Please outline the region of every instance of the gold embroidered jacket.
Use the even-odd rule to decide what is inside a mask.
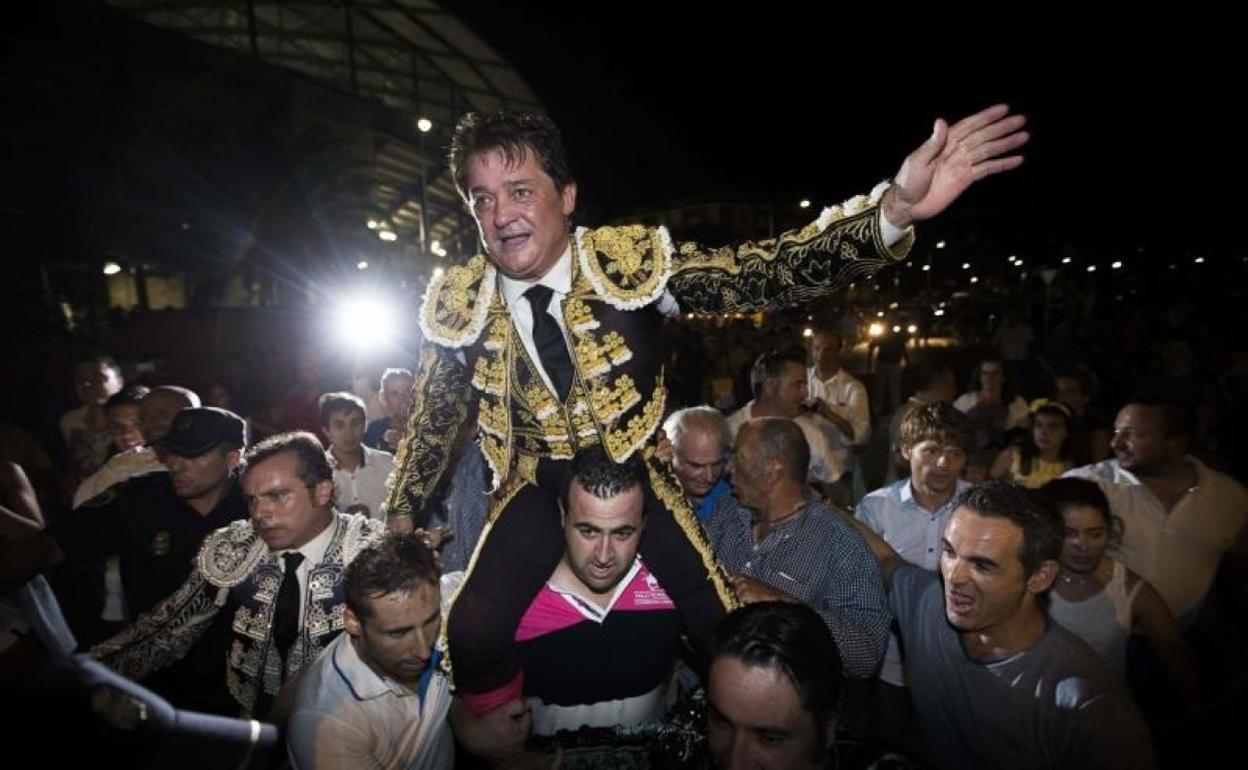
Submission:
[[[469,412],[469,400],[476,391],[481,449],[493,473],[494,490],[513,473],[531,477],[539,457],[570,458],[582,445],[599,443],[619,462],[640,448],[655,434],[665,410],[660,332],[662,319],[656,304],[669,291],[683,311],[717,313],[764,310],[827,295],[904,257],[913,241],[909,235],[890,250],[882,241],[877,205],[888,185],[879,185],[872,193],[825,210],[814,223],[772,239],[709,250],[694,243],[673,244],[666,229],[635,225],[577,230],[573,239],[572,286],[561,307],[575,371],[570,397],[562,405],[542,380],[519,338],[502,298],[495,268],[480,253],[431,282],[418,318],[425,340],[413,388],[414,401],[407,433],[399,449],[386,507],[390,517],[421,513],[446,470],[455,436]]]
[[[139,680],[185,657],[199,638],[204,635],[220,612],[227,612],[231,620],[229,643],[224,660],[227,687],[243,715],[251,715],[262,692],[275,698],[283,683],[283,663],[271,641],[272,618],[283,574],[276,557],[256,534],[250,520],[241,520],[208,535],[197,555],[190,578],[175,592],[113,637],[91,649],[88,654],[129,678]],[[312,661],[342,631],[345,603],[344,570],[360,551],[382,535],[385,526],[366,517],[334,513],[334,530],[321,563],[311,566],[305,591],[300,635],[286,654],[286,678],[298,674],[305,662]]]

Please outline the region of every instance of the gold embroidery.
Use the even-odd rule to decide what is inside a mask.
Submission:
[[[510,336],[511,324],[508,316],[504,314],[499,314],[490,324],[484,346],[486,350],[501,350],[506,344]]]
[[[656,300],[663,292],[671,272],[671,245],[665,229],[634,225],[615,227],[604,227],[593,230],[579,228],[576,233],[575,246],[581,269],[601,299],[620,309],[638,309]]]
[[[678,483],[670,475],[670,471],[654,457],[653,446],[645,451],[645,463],[652,489],[657,497],[672,514],[676,522],[699,555],[718,596],[726,611],[733,611],[739,604],[726,572],[715,556],[704,530],[698,521]]]
[[[852,281],[864,279],[905,255],[912,239],[908,236],[890,250],[884,245],[879,230],[877,204],[888,186],[880,185],[869,196],[859,196],[843,204],[825,210],[816,221],[800,229],[782,233],[778,238],[708,250],[690,242],[682,244],[676,249],[677,259],[667,286],[685,311],[702,313],[753,312],[827,296]]]
[[[422,507],[439,482],[449,462],[455,438],[468,413],[469,380],[466,367],[459,363],[452,352],[438,345],[426,344],[423,348],[413,387],[413,402],[406,433],[395,459],[395,470],[388,481],[389,491],[384,505],[388,517],[411,515]]]
[[[474,388],[484,392],[501,398],[505,393],[507,374],[506,360],[500,351],[487,351],[479,356],[474,366],[474,375],[471,383]]]
[[[617,421],[604,421],[606,428],[604,432],[605,446],[609,455],[617,462],[621,462],[642,446],[654,433],[659,427],[664,412],[665,396],[661,374],[656,380],[656,386],[649,401],[645,405],[641,412],[632,416],[625,427],[621,428]]]
[[[492,471],[491,490],[496,490],[501,483],[503,478],[507,475],[509,458],[509,445],[500,437],[483,432],[479,442],[483,456]]]
[[[581,299],[571,296],[563,302],[563,311],[566,328],[573,333],[587,331],[599,328],[600,323],[593,315],[588,303]]]
[[[590,407],[598,422],[608,425],[629,409],[641,401],[641,396],[631,375],[623,374],[615,380],[612,385],[596,385],[589,388]]]
[[[483,255],[477,254],[466,263],[449,268],[439,277],[431,281],[420,310],[419,323],[426,340],[450,347],[461,347],[475,341],[480,334],[495,296],[496,286],[496,270]]]
[[[197,553],[196,562],[201,573],[208,582],[214,586],[228,588],[239,584],[245,579],[269,550],[256,534],[253,526],[249,520],[234,521],[228,526],[210,533]]]

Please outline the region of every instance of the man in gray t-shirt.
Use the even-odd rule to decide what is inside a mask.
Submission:
[[[899,631],[911,697],[930,757],[938,767],[1009,767],[1013,770],[1036,768],[1154,768],[1156,763],[1146,725],[1123,686],[1114,682],[1090,647],[1048,619],[1036,601],[1053,583],[1062,536],[1059,522],[1023,488],[1004,482],[992,482],[962,492],[943,536],[939,575],[903,562],[883,540],[861,527],[882,565]]]

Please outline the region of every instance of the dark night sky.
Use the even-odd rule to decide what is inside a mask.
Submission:
[[[726,4],[580,4],[455,1],[445,3],[519,69],[562,125],[589,210],[612,215],[689,197],[730,197],[748,201],[794,201],[806,195],[826,204],[861,191],[895,171],[904,154],[925,137],[935,116],[956,117],[999,100],[1029,115],[1034,136],[1023,171],[973,192],[961,206],[1001,217],[1023,231],[1142,237],[1165,243],[1219,246],[1244,242],[1233,226],[1244,162],[1233,83],[1237,50],[1212,21],[1151,23],[1135,11],[1131,19],[1099,21],[1055,10],[1013,22],[978,18],[972,7],[945,8],[950,15],[904,20],[897,13],[858,10],[837,18],[813,3],[770,2],[747,11],[724,11]],[[1228,227],[1192,227],[1202,217]]]

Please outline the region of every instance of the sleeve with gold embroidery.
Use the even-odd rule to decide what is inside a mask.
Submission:
[[[880,229],[878,204],[888,186],[882,183],[868,196],[858,196],[842,204],[825,209],[816,221],[799,230],[786,231],[777,238],[707,249],[695,243],[680,243],[674,247],[672,276],[666,285],[685,311],[710,313],[755,312],[830,295],[855,280],[863,279],[905,257],[914,240],[911,233],[890,248],[885,245]]]
[[[209,627],[221,607],[217,599],[220,592],[228,590],[214,586],[206,580],[197,566],[187,580],[177,591],[137,618],[119,633],[90,649],[87,654],[130,679],[139,680],[185,657],[195,643]]]
[[[406,433],[399,447],[385,507],[389,518],[422,514],[430,502],[451,458],[457,433],[467,417],[471,390],[468,368],[457,359],[455,351],[427,342],[423,347],[413,387],[413,402]]]

